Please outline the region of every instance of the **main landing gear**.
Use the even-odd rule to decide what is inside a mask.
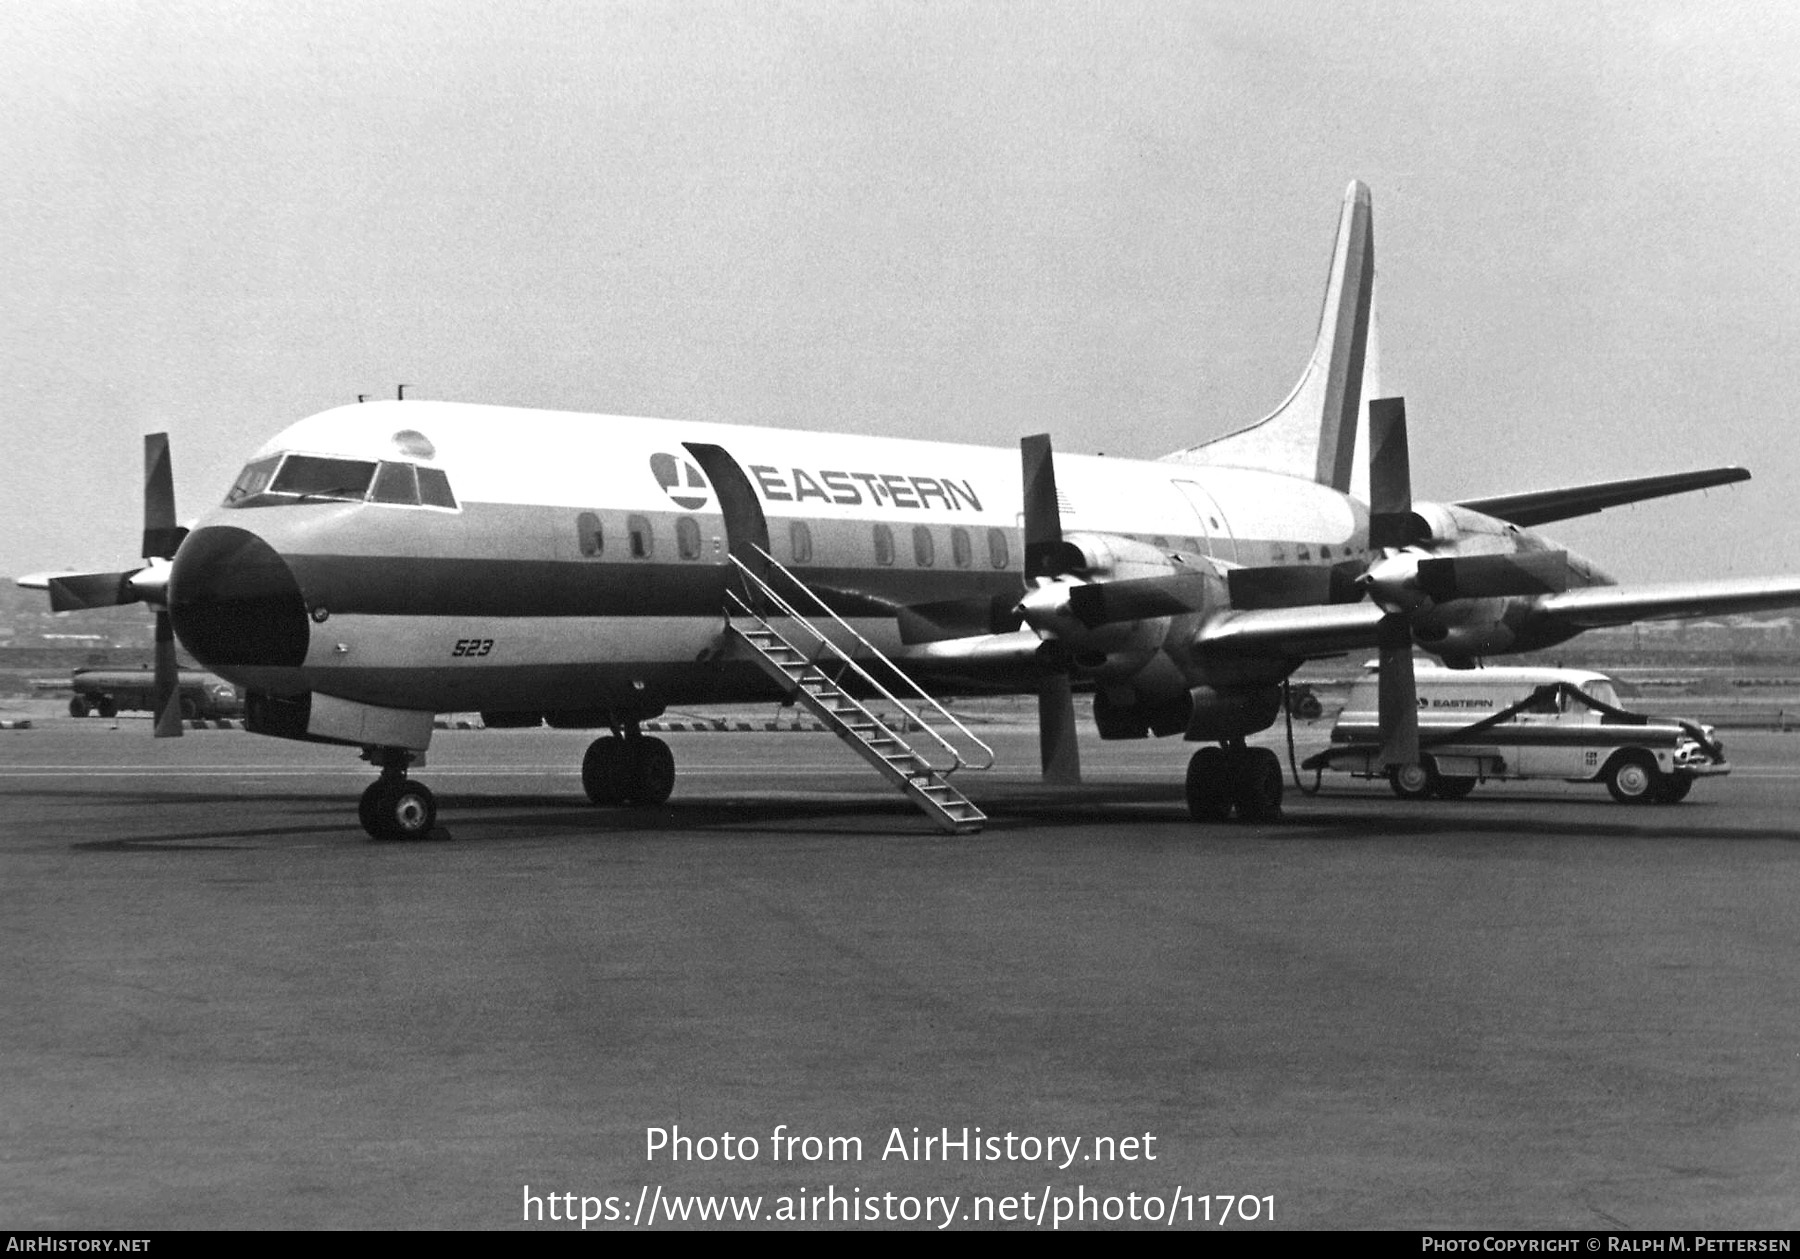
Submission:
[[[1265,822],[1280,818],[1284,783],[1280,760],[1272,749],[1246,747],[1241,740],[1218,747],[1199,748],[1190,760],[1186,778],[1186,792],[1190,815],[1198,822],[1223,822],[1235,815],[1240,822]]]
[[[585,754],[582,767],[583,786],[590,800],[600,806],[650,806],[662,804],[670,797],[675,779],[675,762],[668,746],[659,739],[642,735],[634,724],[624,728],[622,737],[604,736],[592,743]]]
[[[364,791],[359,804],[359,819],[370,837],[377,840],[410,840],[427,838],[436,822],[436,802],[433,793],[423,785],[407,779],[407,769],[414,755],[400,748],[371,749],[368,758],[380,765],[381,777]]]

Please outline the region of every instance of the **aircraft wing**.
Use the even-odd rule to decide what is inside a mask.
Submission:
[[[1664,620],[1735,614],[1800,606],[1800,578],[1781,577],[1725,580],[1708,582],[1584,587],[1542,597],[1534,608],[1533,617],[1545,617],[1582,629],[1619,625],[1644,620]]]
[[[1462,501],[1457,505],[1525,528],[1598,512],[1613,506],[1748,480],[1751,474],[1741,466],[1614,481],[1580,486]]]
[[[1196,650],[1289,659],[1334,655],[1377,646],[1382,609],[1366,602],[1358,604],[1325,605],[1226,612],[1206,623],[1193,643]]]

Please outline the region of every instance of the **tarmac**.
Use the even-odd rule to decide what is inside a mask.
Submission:
[[[990,726],[1001,764],[963,786],[993,817],[979,836],[943,837],[827,734],[669,733],[680,771],[674,798],[657,810],[596,810],[581,796],[579,732],[439,730],[421,779],[440,795],[441,842],[371,843],[355,823],[355,798],[372,775],[353,752],[215,729],[155,742],[144,719],[41,717],[0,735],[0,1222],[10,1229],[533,1228],[667,1227],[757,1209],[761,1226],[916,1227],[1082,1227],[1678,1230],[1800,1227],[1800,821],[1800,734],[1728,733],[1733,772],[1673,806],[1616,806],[1600,786],[1486,785],[1467,801],[1414,804],[1340,776],[1266,826],[1193,825],[1180,792],[1188,745],[1083,741],[1084,786],[1042,786],[1028,727]],[[1297,728],[1302,758],[1325,737],[1317,722]]]

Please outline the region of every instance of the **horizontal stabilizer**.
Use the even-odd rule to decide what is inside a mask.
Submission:
[[[1755,612],[1800,606],[1800,578],[1782,577],[1665,584],[1586,587],[1544,597],[1534,610],[1534,616],[1548,617],[1557,622],[1584,629],[1625,624],[1642,620],[1667,620]]]
[[[1726,467],[1706,470],[1623,480],[1581,486],[1463,501],[1457,505],[1525,528],[1595,513],[1614,506],[1748,480],[1752,474],[1743,467]]]

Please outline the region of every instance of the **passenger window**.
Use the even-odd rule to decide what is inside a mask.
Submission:
[[[419,505],[419,494],[414,465],[394,462],[384,462],[379,465],[370,497],[373,502],[406,505]]]
[[[890,566],[894,563],[895,553],[893,536],[890,528],[884,524],[876,524],[873,529],[876,564],[883,566]]]
[[[580,553],[586,557],[598,557],[603,553],[604,545],[603,527],[597,515],[591,511],[578,514],[576,524]]]
[[[1311,558],[1310,548],[1305,544],[1299,544],[1296,549],[1296,560],[1299,562],[1310,562]]]
[[[441,469],[425,467],[418,467],[417,474],[420,496],[423,505],[452,509],[458,506],[448,481],[447,474]]]
[[[790,552],[792,561],[797,564],[811,563],[813,557],[813,544],[808,523],[797,520],[790,522]]]
[[[1165,551],[1169,549],[1169,543],[1167,537],[1159,535],[1151,537],[1152,545],[1159,549]]]
[[[952,552],[954,565],[959,568],[969,568],[972,563],[972,543],[967,530],[961,527],[953,527],[951,531]]]
[[[988,532],[988,548],[991,567],[997,570],[1004,570],[1010,567],[1010,562],[1007,536],[1004,530],[997,528],[990,528]]]
[[[1188,552],[1197,554],[1201,552],[1202,548],[1198,539],[1191,537],[1182,538],[1182,543]]]
[[[650,521],[642,515],[630,515],[627,522],[630,556],[634,559],[647,559],[651,557],[653,549],[653,535]]]
[[[933,535],[929,527],[921,525],[913,528],[913,547],[916,564],[920,567],[933,567],[935,560],[935,547]]]
[[[697,560],[701,553],[701,536],[697,522],[692,517],[682,516],[676,520],[676,538],[679,557],[684,560]]]
[[[1285,563],[1286,559],[1286,549],[1284,544],[1277,542],[1271,546],[1271,559],[1273,563]]]
[[[1329,545],[1321,545],[1319,557],[1322,560],[1330,560],[1332,557],[1332,552]]]

